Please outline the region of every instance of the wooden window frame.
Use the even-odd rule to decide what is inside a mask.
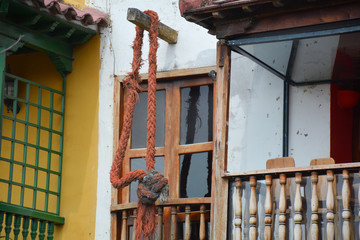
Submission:
[[[206,67],[193,69],[179,70],[164,72],[158,72],[157,76],[158,90],[165,89],[169,92],[165,95],[166,101],[165,109],[169,109],[174,105],[180,105],[180,89],[186,87],[197,86],[213,84],[213,141],[201,143],[190,144],[184,145],[180,145],[180,126],[175,129],[176,133],[170,133],[170,127],[165,128],[165,147],[156,147],[156,156],[164,156],[165,170],[164,176],[168,178],[170,187],[175,187],[178,191],[170,191],[170,199],[177,201],[179,194],[179,174],[170,174],[169,169],[174,168],[174,163],[176,168],[180,170],[180,165],[179,157],[181,154],[213,151],[213,166],[215,157],[214,147],[216,92],[214,80],[208,77],[209,71],[216,70],[216,66],[211,67]],[[125,76],[115,76],[114,93],[114,147],[113,151],[115,155],[118,144],[122,124],[122,120],[126,106],[125,105],[125,92],[122,86],[122,81]],[[130,193],[129,189],[124,191],[112,188],[111,210],[118,209],[124,203],[133,204],[135,203],[129,203]],[[126,173],[130,171],[130,158],[144,157],[146,152],[146,148],[134,149],[130,149],[130,144],[131,138],[129,140],[123,165],[122,174]],[[112,239],[116,239],[118,235],[118,231],[120,224],[121,217],[114,211],[111,221],[111,231]],[[165,125],[173,123],[172,119],[180,119],[180,108],[179,111],[170,111],[175,113],[175,115],[169,116],[165,115]],[[147,74],[143,74],[141,77],[145,82],[148,76]],[[176,149],[167,147],[173,144],[177,146]],[[213,184],[214,177],[212,177],[212,188]],[[166,159],[175,159],[168,161]],[[173,136],[168,140],[170,135]],[[195,78],[195,81],[190,80]]]

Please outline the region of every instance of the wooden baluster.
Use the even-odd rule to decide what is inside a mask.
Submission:
[[[171,224],[170,228],[171,234],[170,239],[172,240],[176,240],[177,238],[177,208],[176,206],[172,206],[171,209]]]
[[[302,174],[300,173],[295,173],[296,192],[295,195],[294,209],[295,213],[294,218],[295,225],[294,234],[294,239],[297,240],[301,240],[302,238],[302,229],[301,225],[302,221],[302,199],[300,190],[302,179]]]
[[[53,237],[54,229],[54,223],[50,222],[48,222],[47,235],[47,240],[53,240],[54,236]]]
[[[185,210],[185,228],[184,235],[185,235],[184,239],[186,240],[190,240],[191,231],[190,228],[191,224],[190,226],[190,205],[186,205]]]
[[[127,211],[125,210],[123,211],[122,212],[122,217],[121,232],[121,240],[127,240],[128,236],[127,229]]]
[[[314,240],[318,240],[319,236],[319,232],[318,221],[319,218],[318,213],[318,207],[319,205],[317,192],[318,174],[317,172],[312,172],[311,175],[312,188],[311,207],[312,212],[311,219],[311,239]]]
[[[135,240],[136,238],[136,226],[137,228],[136,224],[137,214],[137,209],[134,209],[133,212],[133,223],[132,236],[132,240]]]
[[[206,237],[205,231],[206,233],[205,228],[205,205],[201,205],[200,208],[200,223],[199,236],[199,240],[205,240],[205,235]]]
[[[18,238],[20,231],[21,220],[21,216],[17,215],[15,215],[14,222],[14,228],[13,233],[14,231],[14,240],[18,240]]]
[[[286,175],[284,174],[280,174],[280,184],[281,188],[280,188],[279,207],[279,240],[285,240],[286,238],[286,207],[287,209],[286,202],[286,196],[285,191],[286,179]]]
[[[343,177],[342,196],[343,210],[342,214],[343,222],[343,231],[342,229],[343,240],[350,240],[350,234],[351,236],[350,229],[350,220],[351,216],[350,207],[350,192],[349,175],[349,171],[347,170],[343,170]]]
[[[0,235],[1,235],[3,227],[3,222],[5,213],[2,211],[0,211]]]
[[[235,181],[236,192],[235,199],[235,218],[234,222],[235,226],[235,235],[234,233],[235,240],[241,240],[242,236],[242,231],[241,227],[242,221],[242,206],[241,187],[241,180],[240,178],[236,178]]]
[[[10,238],[10,234],[12,226],[12,222],[13,216],[11,213],[6,213],[5,222],[5,235],[6,237],[4,238],[8,239]]]
[[[30,235],[32,240],[35,240],[37,236],[38,220],[36,219],[32,219],[31,224],[31,231]]]
[[[256,177],[252,176],[250,178],[250,189],[251,187],[250,197],[249,212],[250,216],[249,223],[250,227],[249,234],[249,239],[252,240],[256,240],[257,238],[257,210],[256,191],[256,186],[257,182]]]
[[[264,221],[265,225],[265,240],[271,240],[272,238],[272,230],[271,232],[272,224],[272,197],[271,192],[272,180],[272,176],[270,175],[266,175],[265,178],[266,189],[265,206],[264,205],[265,211],[265,217]]]
[[[334,197],[333,188],[334,174],[332,170],[328,170],[327,173],[328,188],[327,193],[326,201],[327,213],[326,215],[327,223],[326,229],[327,233],[327,239],[329,240],[333,240],[335,236],[334,225]]]
[[[163,208],[164,207],[160,206],[158,208],[158,227],[157,236],[157,240],[162,240],[163,238]]]
[[[45,238],[46,222],[42,220],[40,220],[39,231],[39,240],[44,240]]]
[[[29,233],[30,218],[28,217],[23,217],[22,230],[23,228],[22,233],[23,239],[26,240]]]

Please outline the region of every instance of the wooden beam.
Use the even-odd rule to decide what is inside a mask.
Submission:
[[[229,99],[230,77],[230,61],[231,53],[230,48],[226,45],[224,41],[219,41],[217,45],[217,77],[214,88],[215,93],[214,122],[214,141],[213,139],[214,146],[212,174],[212,190],[211,197],[212,201],[211,206],[211,240],[223,239],[227,239],[227,225],[228,201],[228,183],[227,179],[222,178],[222,176],[226,170],[227,144],[227,135],[228,109]]]
[[[150,27],[150,16],[135,8],[128,8],[127,16],[127,20],[148,31]],[[177,42],[177,38],[178,34],[177,31],[160,22],[158,27],[159,31],[159,38],[169,43],[170,44],[174,44]]]

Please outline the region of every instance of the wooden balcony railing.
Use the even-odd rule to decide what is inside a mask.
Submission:
[[[359,221],[360,215],[359,204],[360,200],[360,192],[359,175],[360,163],[350,163],[348,164],[314,165],[307,167],[291,167],[261,170],[227,174],[223,177],[229,178],[230,183],[229,202],[229,226],[228,239],[300,239],[360,239]]]
[[[210,208],[211,198],[185,198],[181,199],[170,199],[165,203],[156,202],[157,210],[157,216],[156,214],[157,221],[156,240],[169,239],[171,240],[180,239],[188,240],[193,239],[200,239],[202,240],[209,239],[209,230]],[[117,214],[118,218],[118,222],[120,222],[120,240],[135,239],[137,209],[137,202],[133,203],[129,203],[114,205],[110,208],[113,214]]]

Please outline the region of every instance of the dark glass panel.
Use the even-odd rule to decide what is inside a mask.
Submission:
[[[146,148],[147,128],[147,108],[148,92],[139,93],[139,99],[136,104],[134,110],[131,140],[131,148]],[[156,122],[155,145],[156,147],[160,147],[164,146],[165,116],[165,90],[161,90],[156,93],[157,102],[156,100]]]
[[[180,144],[188,144],[204,142],[212,141],[213,112],[213,85],[205,85],[203,86],[197,86],[186,88],[181,88],[181,125]]]
[[[180,155],[180,197],[184,198],[211,197],[211,184],[212,162],[212,152],[204,152],[200,153],[197,153]]]
[[[146,162],[144,158],[132,158],[131,161],[130,166],[131,164],[131,171],[136,170],[146,170]],[[138,200],[137,193],[136,191],[138,186],[138,182],[136,181],[137,182],[132,182],[130,186],[130,202],[135,202]],[[155,165],[155,170],[163,174],[164,174],[164,157],[162,156],[158,156],[160,157],[155,157],[156,162]]]

